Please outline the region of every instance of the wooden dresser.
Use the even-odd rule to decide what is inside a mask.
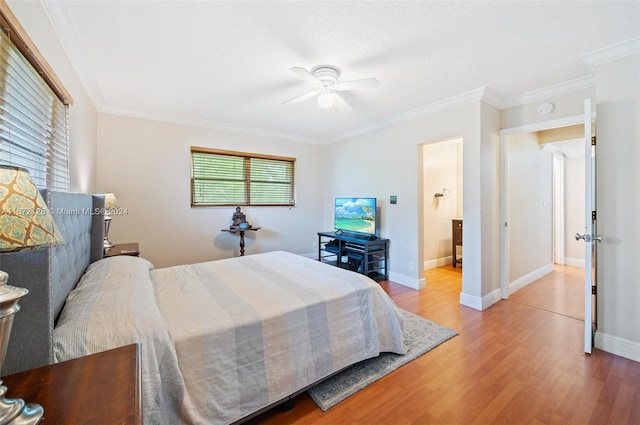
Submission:
[[[462,263],[462,257],[457,254],[457,248],[458,246],[462,247],[463,241],[463,223],[462,219],[453,219],[452,222],[452,266],[456,267],[457,263]]]
[[[38,403],[44,408],[44,417],[43,424],[83,425],[88,424],[115,425],[140,425],[142,421],[141,394],[141,371],[139,345],[134,344],[67,361],[22,372],[1,378],[8,390],[6,398],[21,398],[27,403]]]

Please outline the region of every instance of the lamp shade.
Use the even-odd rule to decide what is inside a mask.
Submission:
[[[105,201],[105,209],[107,210],[111,210],[117,208],[118,206],[117,200],[114,194],[115,193],[104,193]]]
[[[64,240],[57,227],[51,214],[38,189],[32,181],[27,170],[22,168],[4,165],[0,165],[0,252],[10,252],[31,249],[37,249],[55,245],[63,244]]]

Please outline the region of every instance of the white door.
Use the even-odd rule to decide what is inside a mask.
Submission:
[[[593,337],[595,330],[595,314],[596,272],[596,243],[602,240],[601,236],[596,236],[596,218],[595,185],[595,141],[592,126],[591,99],[586,99],[584,103],[585,161],[585,232],[581,235],[576,233],[576,239],[583,239],[585,244],[585,267],[584,298],[585,302],[584,343],[584,351],[589,354],[592,352],[593,342]]]

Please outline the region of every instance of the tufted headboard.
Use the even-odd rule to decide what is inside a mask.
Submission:
[[[53,363],[52,335],[56,320],[62,309],[67,296],[74,287],[90,263],[102,258],[103,254],[104,219],[103,220],[104,197],[92,194],[57,192],[42,189],[42,194],[66,243],[61,246],[41,250],[4,254],[0,254],[0,269],[8,273],[10,285],[27,288],[30,293],[19,301],[20,311],[15,315],[5,362],[1,376]]]

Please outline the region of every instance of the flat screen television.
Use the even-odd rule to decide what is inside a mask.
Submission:
[[[334,219],[334,226],[336,231],[340,231],[375,236],[377,228],[377,221],[376,198],[335,198]]]

